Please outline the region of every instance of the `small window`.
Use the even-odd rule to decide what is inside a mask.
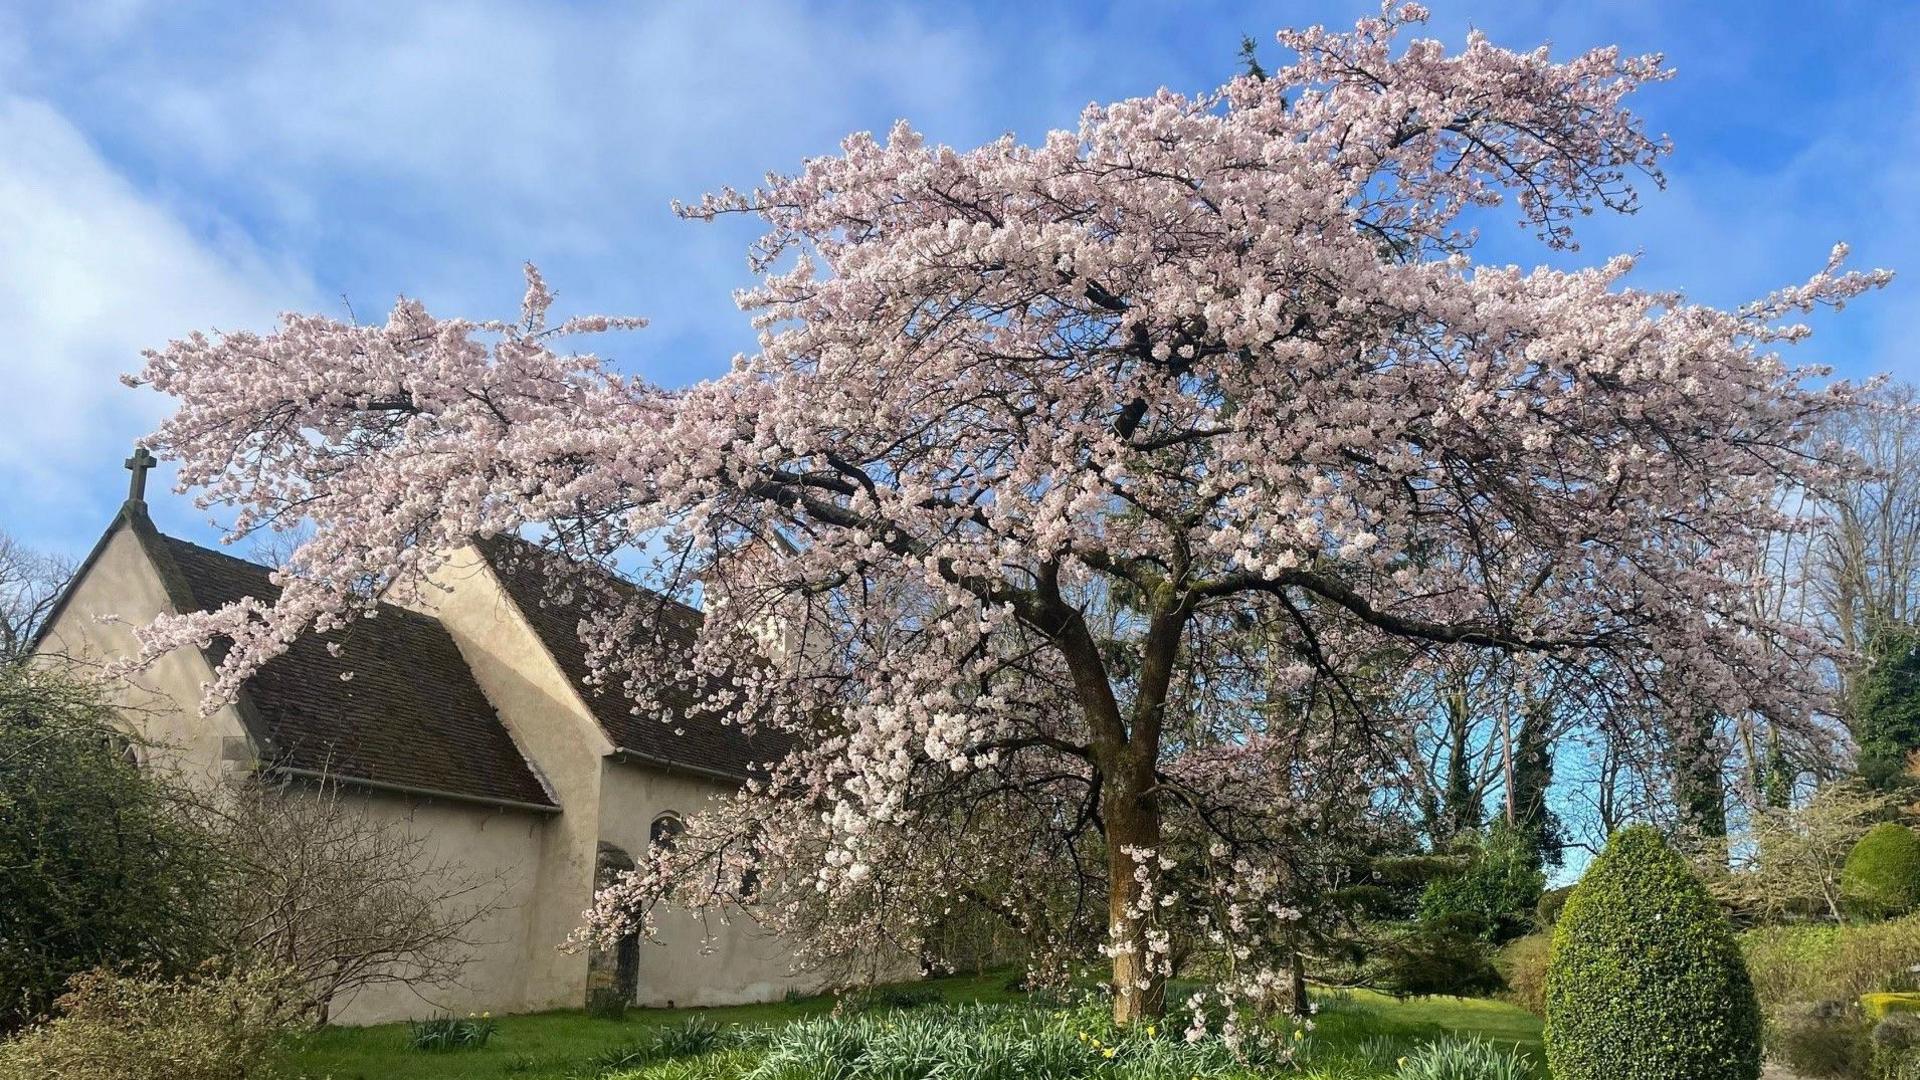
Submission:
[[[675,848],[678,838],[685,832],[685,825],[679,815],[670,812],[657,817],[653,822],[649,834],[650,846],[657,850],[671,851]]]
[[[761,887],[761,877],[760,866],[763,856],[763,839],[761,831],[756,827],[749,836],[747,848],[752,862],[742,872],[738,887],[738,899],[743,903],[751,903],[758,899]]]
[[[112,732],[102,738],[102,748],[129,766],[138,767],[142,764],[139,747],[132,737],[120,732]]]
[[[622,848],[603,841],[597,845],[596,876],[596,890],[604,889],[616,883],[621,874],[635,870],[635,863]]]

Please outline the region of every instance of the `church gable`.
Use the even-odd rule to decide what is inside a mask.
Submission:
[[[556,805],[507,733],[445,627],[437,619],[389,604],[379,604],[375,618],[362,618],[343,630],[302,636],[281,656],[267,663],[245,684],[243,709],[268,765],[283,772],[320,774],[408,792],[547,809]],[[270,603],[277,595],[268,568],[158,533],[155,540],[179,574],[195,610],[207,610],[250,596]],[[222,646],[215,643],[212,658],[217,664]]]
[[[511,600],[614,747],[614,757],[646,765],[740,783],[784,756],[790,744],[780,733],[762,729],[749,737],[740,726],[714,717],[693,715],[694,694],[688,687],[668,686],[661,691],[662,698],[680,714],[673,724],[634,714],[630,700],[617,687],[592,684],[586,649],[579,637],[579,626],[589,611],[577,597],[553,595],[547,563],[550,556],[535,545],[508,536],[479,541],[478,548],[507,597]],[[653,618],[660,631],[689,643],[697,633],[701,616],[693,609],[609,575],[605,582],[622,593],[655,601]]]
[[[558,808],[499,722],[444,627],[429,617],[382,603],[376,616],[324,635],[304,634],[282,655],[264,665],[243,687],[239,709],[265,768],[291,775],[321,775],[380,789],[545,810]],[[270,603],[279,594],[266,567],[152,531],[145,538],[163,577],[170,577],[180,610],[209,610],[248,596]],[[218,663],[225,646],[218,641],[208,648],[210,662]]]
[[[376,616],[326,634],[306,634],[247,680],[234,709],[263,768],[293,775],[323,775],[377,789],[536,810],[558,810],[556,795],[522,750],[439,614],[381,603]],[[494,538],[475,545],[487,571],[532,636],[527,645],[544,653],[606,741],[601,751],[616,760],[738,784],[785,756],[788,739],[765,729],[749,736],[736,724],[693,714],[694,695],[688,687],[667,686],[661,696],[681,714],[671,723],[637,715],[619,688],[594,685],[577,628],[588,611],[580,600],[551,595],[544,551],[516,538]],[[139,498],[130,499],[85,565],[68,599],[78,590],[116,534],[136,542],[166,603],[162,608],[180,612],[211,610],[249,596],[270,603],[279,595],[267,567],[158,532]],[[699,612],[615,578],[607,579],[616,589],[657,601],[657,627],[688,642],[698,632]],[[224,641],[202,650],[209,665],[224,658]],[[536,709],[519,723],[545,723],[546,711]],[[65,598],[48,627],[66,621]],[[178,704],[191,710],[190,692]]]
[[[378,790],[542,811],[558,810],[556,802],[511,739],[444,626],[437,619],[382,603],[377,616],[325,635],[306,634],[247,681],[238,700],[221,714],[238,718],[263,769],[293,776],[326,777]],[[43,626],[36,653],[93,662],[130,654],[136,646],[127,628],[160,614],[210,610],[248,596],[270,602],[278,596],[269,568],[162,534],[147,514],[138,470],[130,495]],[[190,649],[159,659],[178,716],[191,716],[206,668],[192,676],[178,670]],[[203,724],[174,724],[148,737],[199,742]],[[203,650],[206,665],[218,664],[226,644],[218,641]],[[198,755],[211,761],[232,755],[202,747]],[[101,623],[100,616],[116,616],[120,623]]]
[[[94,672],[139,650],[134,630],[161,615],[179,613],[185,594],[161,573],[144,538],[154,535],[143,506],[129,501],[114,518],[80,566],[37,633],[32,651],[39,662]],[[239,767],[251,759],[249,735],[236,710],[228,706],[202,716],[197,709],[201,687],[214,676],[207,658],[198,650],[175,650],[134,675],[110,683],[107,688],[124,724],[152,746],[159,759],[193,777],[218,775],[231,763]]]

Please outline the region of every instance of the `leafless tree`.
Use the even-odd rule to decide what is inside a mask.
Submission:
[[[255,563],[275,567],[287,566],[298,547],[312,537],[314,530],[311,524],[306,522],[297,522],[280,527],[259,529],[251,534],[246,557]]]
[[[1799,806],[1760,808],[1749,821],[1746,842],[1736,849],[1731,870],[1726,865],[1723,852],[1715,852],[1718,864],[1701,859],[1708,885],[1727,906],[1765,923],[1810,917],[1843,922],[1842,870],[1857,840],[1895,808],[1898,798],[1843,781],[1821,787]]]
[[[75,567],[71,561],[32,549],[0,530],[0,663],[10,663],[24,657],[32,646],[34,637],[73,575]]]
[[[1671,826],[1677,809],[1666,792],[1668,763],[1664,751],[1617,728],[1603,727],[1572,732],[1561,742],[1561,767],[1566,795],[1561,811],[1569,846],[1597,856],[1613,833],[1629,824],[1646,821]]]
[[[1398,711],[1412,719],[1400,734],[1398,753],[1402,784],[1424,833],[1439,847],[1483,825],[1488,802],[1503,776],[1497,707],[1503,686],[1482,663],[1464,661],[1447,667],[1443,677],[1407,681],[1399,687]]]
[[[500,905],[504,890],[498,877],[476,875],[460,862],[435,855],[424,838],[401,821],[377,813],[352,791],[330,783],[273,785],[257,782],[225,788],[208,796],[200,808],[223,849],[233,883],[223,916],[230,947],[238,956],[290,970],[303,995],[302,1010],[311,1023],[325,1023],[336,1000],[372,985],[402,983],[422,994],[456,985],[474,949],[476,927]]]
[[[1856,652],[1864,652],[1876,627],[1910,624],[1920,615],[1920,389],[1900,383],[1881,390],[1874,409],[1837,415],[1821,436],[1853,448],[1863,459],[1869,471],[1817,494],[1815,501],[1828,520],[1811,547],[1813,592],[1820,612],[1841,642]]]

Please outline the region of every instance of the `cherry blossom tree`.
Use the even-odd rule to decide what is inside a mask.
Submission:
[[[581,628],[598,672],[643,714],[682,724],[659,688],[694,688],[698,712],[787,731],[796,749],[753,794],[785,798],[788,845],[761,832],[762,856],[808,875],[828,906],[870,911],[881,887],[955,888],[974,866],[1045,863],[1006,844],[1017,803],[998,803],[1000,827],[940,836],[950,867],[917,880],[882,880],[910,860],[932,780],[1057,792],[1039,804],[1082,824],[1104,866],[1104,929],[1120,1021],[1160,1011],[1173,920],[1222,909],[1205,927],[1232,952],[1296,913],[1261,890],[1275,857],[1214,810],[1270,781],[1247,760],[1288,741],[1304,698],[1367,696],[1348,681],[1388,645],[1411,671],[1468,651],[1511,657],[1590,693],[1805,724],[1818,702],[1822,642],[1740,603],[1736,572],[1781,519],[1773,493],[1823,483],[1845,464],[1806,453],[1806,433],[1853,401],[1852,391],[1779,356],[1808,332],[1794,317],[1878,286],[1888,275],[1843,271],[1844,248],[1812,279],[1730,312],[1625,284],[1633,260],[1534,270],[1475,262],[1477,230],[1511,211],[1551,249],[1572,249],[1580,216],[1631,209],[1666,150],[1622,104],[1636,87],[1667,77],[1657,57],[1506,51],[1473,34],[1459,53],[1411,33],[1425,14],[1411,4],[1337,33],[1317,27],[1278,35],[1293,62],[1192,97],[1168,91],[1097,107],[1034,147],[1007,137],[970,151],[929,144],[904,123],[746,192],[723,191],[682,209],[689,218],[756,214],[766,225],[743,301],[761,336],[724,376],[680,391],[658,388],[564,342],[633,320],[546,321],[554,297],[531,270],[523,318],[510,324],[443,319],[404,299],[381,326],[290,314],[272,334],[193,335],[150,353],[138,379],[179,402],[151,442],[206,505],[230,508],[235,535],[307,524],[276,602],[164,620],[146,632],[148,654],[218,635],[235,642],[210,692],[218,700],[297,635],[368,616],[370,596],[415,589],[472,536],[538,534],[563,571],[634,564],[661,593],[700,598],[706,617],[691,647],[647,632],[646,601],[609,599]],[[1173,816],[1215,838],[1184,849],[1223,864],[1203,902],[1165,889],[1184,858],[1162,844]],[[688,881],[647,870],[620,893],[629,908]],[[1257,990],[1285,974],[1242,969],[1232,977]]]

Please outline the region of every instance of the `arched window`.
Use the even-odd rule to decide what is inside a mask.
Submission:
[[[661,815],[654,820],[650,828],[649,841],[652,849],[670,851],[674,849],[678,839],[685,831],[684,822],[678,814],[670,811]]]
[[[102,744],[105,750],[129,766],[138,767],[142,765],[139,746],[131,736],[117,731],[109,733],[103,737]]]
[[[751,863],[743,871],[738,885],[739,900],[743,903],[751,903],[758,899],[761,886],[760,865],[764,840],[760,829],[756,827],[749,835],[746,847]]]
[[[632,1002],[637,994],[639,950],[638,933],[631,933],[622,937],[612,952],[596,948],[589,954],[589,995],[598,992],[611,992],[620,1002]],[[598,846],[596,865],[596,891],[616,883],[622,874],[635,869],[635,863],[622,848],[602,841]]]

